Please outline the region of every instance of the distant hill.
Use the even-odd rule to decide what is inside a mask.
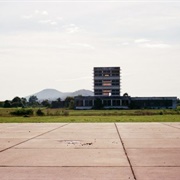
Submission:
[[[26,99],[30,99],[28,98],[33,95],[37,97],[39,101],[41,101],[47,99],[51,101],[60,98],[63,100],[67,97],[70,96],[72,97],[80,95],[85,96],[92,96],[95,94],[92,91],[83,89],[75,91],[76,92],[61,92],[55,89],[45,89],[41,91],[33,94],[26,97]]]

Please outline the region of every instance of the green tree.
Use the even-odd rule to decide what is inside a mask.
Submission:
[[[51,108],[62,108],[64,105],[63,101],[61,101],[61,98],[59,98],[55,101],[52,101],[51,104]]]
[[[4,103],[4,108],[10,108],[12,104],[11,105],[11,101],[7,100],[5,100]]]
[[[4,107],[4,102],[2,101],[0,101],[0,107]]]
[[[128,97],[129,96],[128,93],[124,93],[123,95],[124,97]]]
[[[69,104],[68,108],[70,109],[74,109],[74,104],[75,106],[74,100],[74,99],[70,101]]]
[[[38,104],[38,100],[37,96],[33,96],[35,95],[31,96],[30,95],[29,101],[29,105],[32,106],[37,106]]]
[[[11,103],[12,105],[10,106],[15,107],[23,107],[23,105],[20,97],[16,96],[16,97],[12,99]]]
[[[66,108],[72,108],[72,105],[74,109],[74,97],[66,97],[64,104]]]
[[[94,105],[93,109],[95,109],[100,110],[98,109],[103,109],[104,105],[103,107],[102,100],[100,98],[96,98],[94,101]]]
[[[44,100],[41,102],[42,106],[46,107],[50,107],[50,104],[48,100]]]
[[[23,107],[26,107],[28,105],[27,100],[26,98],[21,98],[21,100]]]

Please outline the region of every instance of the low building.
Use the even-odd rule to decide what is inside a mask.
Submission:
[[[86,96],[88,97],[82,96],[79,96],[75,97],[75,109],[103,109],[101,108],[106,109],[176,109],[177,107],[177,97],[140,97],[120,96]]]
[[[123,96],[120,96],[120,71],[121,71],[120,67],[94,67],[93,71],[94,75],[94,96],[77,96],[74,98],[75,102],[75,109],[103,109],[101,108],[108,109],[163,109],[176,109],[177,107],[177,97],[130,97],[127,93]]]
[[[131,100],[131,104],[130,108],[135,109],[176,109],[177,107],[177,97],[132,97]]]
[[[102,109],[100,108],[109,109],[129,109],[130,103],[130,97],[128,96],[85,96],[77,96],[74,98],[75,102],[75,109]]]

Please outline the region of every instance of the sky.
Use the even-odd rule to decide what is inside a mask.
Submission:
[[[131,96],[175,96],[180,97],[180,0],[169,1],[165,0],[125,0],[107,1],[99,0],[63,1],[23,0],[19,1],[13,0],[0,0],[0,100],[12,99],[16,96],[23,97],[33,94],[47,88],[57,89],[62,92],[72,92],[81,89],[93,90],[93,67],[121,66],[121,95],[127,92]]]

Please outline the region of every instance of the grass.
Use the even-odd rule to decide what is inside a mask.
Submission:
[[[18,108],[0,108],[0,123],[30,123],[59,122],[67,122],[65,123],[74,122],[78,122],[76,123],[83,122],[180,122],[180,109],[178,106],[178,108],[174,110],[170,109],[161,110],[145,110],[147,109],[141,110],[77,110],[55,109],[49,109],[43,108],[41,109],[45,115],[46,116],[37,116],[35,112],[39,109],[37,108],[33,108],[34,114],[33,116],[28,117],[12,116],[10,113],[14,111],[18,110]]]
[[[58,109],[49,109],[43,108],[41,109],[46,116],[62,116],[66,115],[71,116],[114,116],[133,115],[137,116],[146,115],[180,115],[180,107],[176,108],[178,109],[154,109],[150,110],[146,109],[138,110],[76,110]],[[0,117],[12,116],[11,115],[10,113],[19,109],[22,109],[20,108],[0,108]],[[34,116],[35,114],[35,112],[40,108],[33,108],[34,112]]]
[[[126,116],[46,116],[40,117],[36,116],[28,117],[0,117],[0,123],[56,123],[54,122],[61,123],[67,123],[74,122],[78,123],[83,122],[124,122],[180,122],[180,115],[165,115],[139,116],[130,116],[124,115]]]

